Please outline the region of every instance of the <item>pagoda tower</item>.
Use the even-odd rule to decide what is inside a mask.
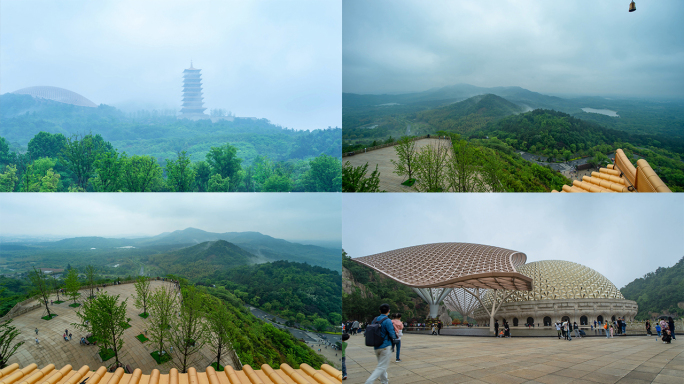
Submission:
[[[187,116],[196,115],[204,115],[203,111],[207,108],[203,108],[202,87],[200,69],[193,68],[191,60],[191,66],[183,71],[183,105],[181,111],[182,114]]]

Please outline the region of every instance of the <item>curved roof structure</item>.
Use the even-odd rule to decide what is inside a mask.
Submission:
[[[73,105],[88,107],[97,107],[97,105],[88,99],[77,93],[61,88],[49,86],[36,86],[32,87],[29,87],[18,90],[11,93],[18,94],[25,94],[37,98],[42,98]]]
[[[467,243],[434,243],[403,248],[351,260],[367,266],[396,281],[413,288],[480,288],[522,290],[532,290],[532,279],[518,272],[515,268],[525,263],[526,255],[521,252],[491,246]]]
[[[139,368],[130,373],[126,373],[122,367],[113,372],[108,372],[104,366],[96,370],[92,370],[86,365],[75,371],[70,364],[58,369],[51,363],[40,370],[35,363],[29,365],[22,369],[16,363],[0,370],[0,383],[7,384],[34,383],[57,384],[75,384],[82,383],[88,380],[88,384],[176,384],[180,383],[201,384],[269,384],[296,383],[311,383],[330,384],[343,382],[341,372],[326,364],[321,365],[321,370],[316,370],[306,364],[301,364],[299,369],[294,369],[287,364],[281,364],[280,369],[274,369],[266,364],[262,365],[261,370],[254,370],[249,365],[245,365],[242,370],[236,370],[227,365],[224,371],[215,371],[211,366],[206,368],[206,372],[199,372],[194,368],[189,368],[187,373],[180,373],[174,368],[167,374],[160,374],[159,370],[155,369],[149,374],[143,374]]]
[[[475,296],[481,299],[486,291],[478,288],[472,289],[467,292],[466,293],[465,288],[454,288],[443,301],[446,306],[452,311],[455,311],[459,313],[464,317],[472,317],[473,312],[480,306],[480,303]]]
[[[564,299],[609,299],[624,300],[624,297],[616,286],[600,273],[586,266],[572,262],[559,260],[547,260],[528,263],[519,267],[517,271],[534,279],[533,290],[515,292],[504,302],[515,302]],[[492,291],[488,291],[483,301],[486,305],[491,302]]]

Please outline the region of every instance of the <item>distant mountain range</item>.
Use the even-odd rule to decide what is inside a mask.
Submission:
[[[506,99],[521,106],[533,109],[540,108],[560,110],[570,112],[578,108],[576,99],[564,99],[535,92],[519,87],[494,87],[490,88],[474,86],[467,84],[459,84],[439,88],[435,88],[422,92],[392,95],[387,94],[375,95],[363,94],[343,93],[343,108],[348,107],[374,106],[393,103],[404,104],[417,104],[421,103],[442,104],[464,100],[479,95],[492,94]]]
[[[254,260],[269,261],[283,260],[306,263],[320,266],[338,271],[341,271],[340,257],[341,249],[326,248],[314,245],[308,245],[290,242],[256,232],[239,232],[213,233],[194,228],[164,233],[156,236],[130,239],[121,238],[83,237],[70,238],[52,242],[28,243],[5,243],[0,245],[0,249],[8,249],[5,247],[31,246],[49,249],[69,249],[112,248],[132,246],[137,247],[155,247],[165,245],[176,245],[181,249],[208,242],[222,241],[231,243],[245,251],[249,252]],[[200,247],[192,251],[189,247],[186,252],[194,253]]]

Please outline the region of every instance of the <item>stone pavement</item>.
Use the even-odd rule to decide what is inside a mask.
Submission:
[[[23,367],[35,362],[40,368],[53,363],[57,368],[69,364],[75,367],[86,365],[93,367],[114,363],[113,358],[103,364],[98,354],[98,346],[84,346],[79,343],[80,338],[86,335],[77,329],[71,324],[79,322],[76,312],[80,309],[67,306],[73,301],[65,301],[64,303],[51,306],[50,311],[59,315],[48,322],[40,317],[46,315],[44,307],[16,317],[12,323],[22,334],[16,339],[26,341],[9,360],[9,364],[16,363]],[[124,330],[124,345],[120,357],[120,361],[134,368],[140,368],[144,374],[149,374],[154,368],[159,369],[161,373],[168,373],[174,366],[169,362],[159,366],[149,354],[156,349],[150,342],[142,343],[135,337],[147,329],[146,321],[137,315],[142,312],[133,306],[135,290],[134,284],[108,285],[105,289],[109,294],[121,294],[120,301],[128,298],[127,307],[127,317],[131,318],[131,328]],[[197,355],[198,361],[192,366],[205,367],[213,362],[209,349],[206,345]],[[73,334],[72,340],[68,342],[61,338],[66,328]],[[152,281],[150,286],[154,289],[166,283],[159,281]],[[35,327],[39,330],[38,337],[40,344],[35,343]],[[224,364],[232,365],[227,359],[222,359]],[[82,291],[82,296],[90,294]]]
[[[401,184],[407,178],[403,176],[399,176],[394,173],[394,166],[390,160],[398,161],[398,157],[394,146],[387,147],[363,153],[363,150],[358,151],[354,156],[345,157],[341,160],[343,164],[348,161],[355,167],[364,165],[368,162],[367,176],[375,170],[377,164],[380,175],[379,180],[379,190],[390,192],[416,192],[415,188],[405,186]],[[415,141],[416,149],[419,150],[425,146],[439,143],[439,139],[428,138]]]
[[[388,373],[391,384],[455,383],[661,383],[684,384],[684,340],[678,340],[666,345],[652,337],[627,337],[608,339],[595,337],[567,341],[554,338],[499,338],[440,336],[405,334],[402,339],[401,362],[396,364],[392,359]],[[363,337],[352,337],[346,350],[348,377],[347,383],[364,383],[377,364],[372,348],[365,346]]]

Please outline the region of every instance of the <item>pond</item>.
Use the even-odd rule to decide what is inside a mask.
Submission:
[[[596,113],[601,114],[612,117],[620,117],[618,116],[616,111],[614,111],[606,109],[601,109],[585,108],[581,108],[584,112],[591,113]]]

